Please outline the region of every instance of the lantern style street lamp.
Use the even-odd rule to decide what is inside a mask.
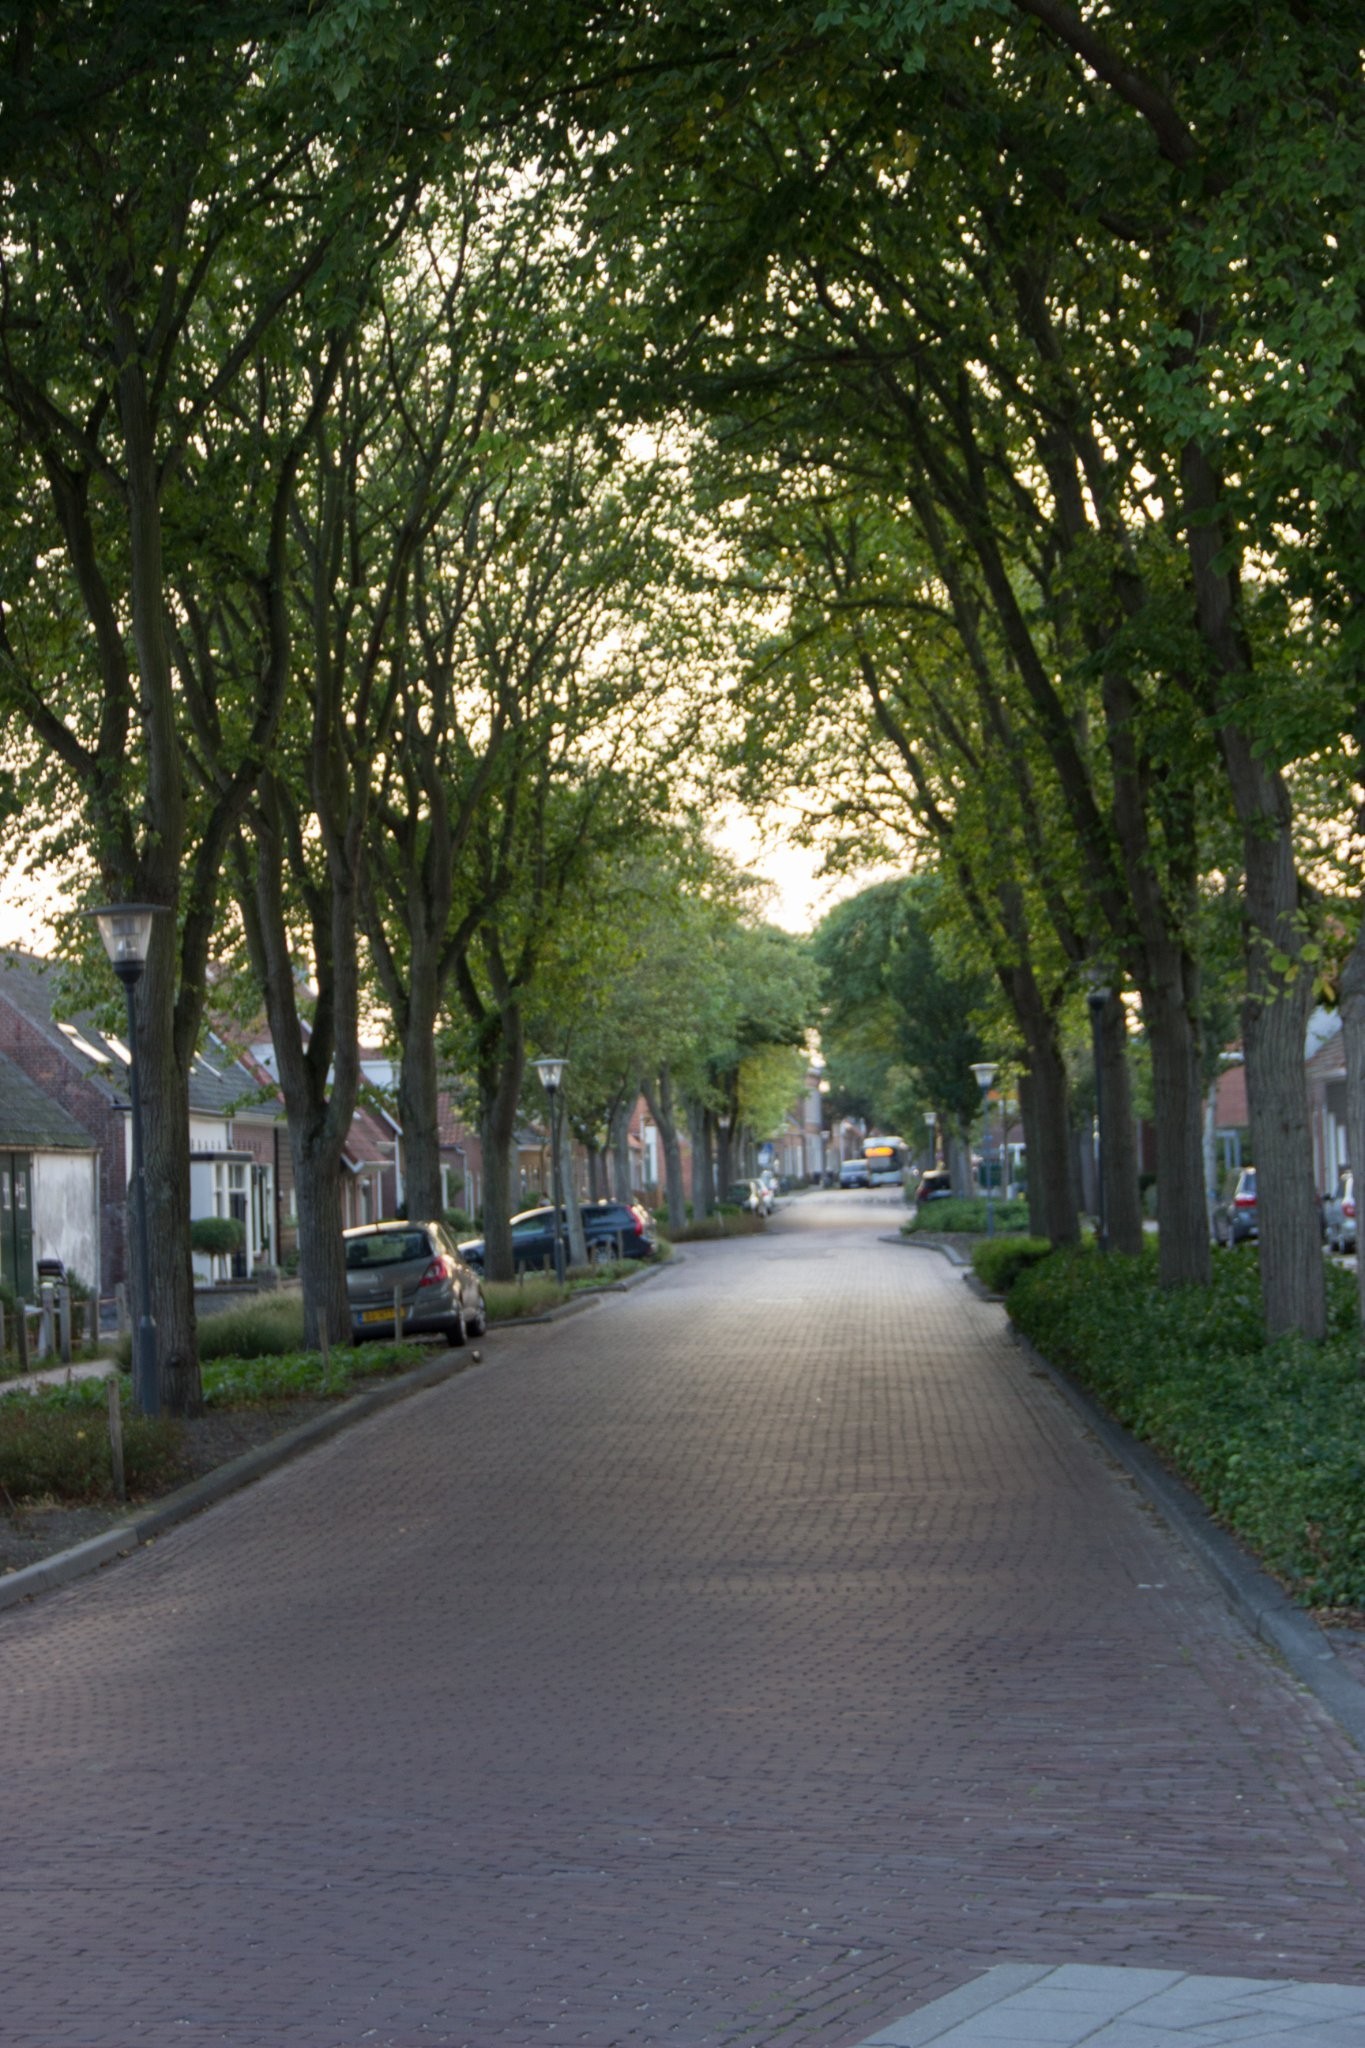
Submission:
[[[1097,1246],[1102,1253],[1109,1249],[1104,1174],[1103,1015],[1112,993],[1098,965],[1092,965],[1086,973],[1089,984],[1087,999],[1091,1025],[1096,1098],[1094,1156],[1096,1195]]]
[[[161,1413],[161,1390],[155,1326],[152,1316],[148,1227],[137,1026],[133,991],[145,972],[155,917],[166,914],[166,906],[123,903],[86,912],[96,920],[108,958],[125,991],[128,1029],[131,1120],[131,1177],[137,1214],[137,1243],[138,1299],[133,1348],[133,1387],[135,1404],[140,1414],[153,1417]]]
[[[550,1113],[554,1260],[557,1285],[563,1287],[566,1277],[558,1133],[558,1112],[561,1083],[567,1059],[545,1056],[533,1061],[549,1101]]]
[[[981,1092],[983,1123],[983,1161],[986,1173],[987,1220],[986,1231],[988,1237],[993,1237],[995,1230],[994,1199],[991,1152],[992,1148],[989,1115],[989,1092],[998,1070],[995,1062],[972,1063],[971,1070]]]

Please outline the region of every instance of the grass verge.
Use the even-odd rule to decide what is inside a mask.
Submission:
[[[599,1261],[588,1267],[568,1269],[564,1286],[560,1287],[550,1273],[527,1273],[514,1282],[483,1281],[483,1291],[491,1322],[505,1322],[547,1313],[577,1295],[591,1292],[641,1270],[642,1261],[634,1259]],[[667,1257],[666,1249],[660,1248],[659,1258]]]
[[[1317,1609],[1365,1611],[1365,1392],[1353,1275],[1328,1265],[1329,1335],[1316,1347],[1294,1337],[1267,1342],[1262,1332],[1256,1254],[1252,1247],[1216,1254],[1211,1287],[1163,1291],[1157,1284],[1155,1247],[1135,1259],[1086,1249],[1056,1253],[1020,1271],[1008,1293],[1010,1317],[1045,1357],[1068,1373],[1189,1484],[1212,1514],[1242,1539],[1302,1604]]]

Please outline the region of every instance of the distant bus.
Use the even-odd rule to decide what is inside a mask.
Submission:
[[[902,1140],[895,1136],[879,1136],[866,1140],[864,1147],[864,1157],[868,1168],[869,1180],[872,1185],[901,1184],[909,1160],[907,1150]]]

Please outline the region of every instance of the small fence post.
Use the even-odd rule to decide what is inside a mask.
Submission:
[[[121,1501],[126,1500],[126,1487],[123,1440],[121,1421],[120,1383],[118,1374],[113,1374],[107,1383],[108,1420],[113,1486],[116,1497]]]
[[[40,1289],[41,1308],[37,1352],[39,1360],[49,1358],[55,1348],[54,1308],[53,1288],[50,1282],[45,1282]]]
[[[30,1362],[27,1321],[27,1305],[21,1301],[16,1309],[16,1348],[21,1376],[28,1373]]]
[[[63,1284],[58,1287],[56,1294],[60,1359],[63,1364],[70,1365],[72,1361],[72,1302],[69,1285]]]

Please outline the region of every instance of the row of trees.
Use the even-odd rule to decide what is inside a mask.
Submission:
[[[695,851],[658,826],[702,740],[754,799],[797,780],[836,839],[934,864],[1019,1034],[1032,1181],[1050,1235],[1075,1236],[1062,1021],[1087,971],[1106,984],[1104,1098],[1125,1130],[1127,992],[1137,993],[1151,1056],[1166,1282],[1208,1277],[1200,1134],[1207,1002],[1236,923],[1269,1327],[1320,1333],[1324,1307],[1302,1069],[1303,1023],[1317,983],[1339,968],[1357,1158],[1365,1146],[1365,950],[1349,861],[1359,796],[1361,114],[1354,10],[1145,1],[1103,24],[1057,0],[809,0],[712,16],[694,1],[473,11],[438,0],[232,0],[214,10],[95,0],[57,17],[21,8],[3,37],[0,415],[6,479],[0,660],[10,810],[49,821],[48,857],[85,859],[103,894],[170,906],[139,996],[160,1321],[175,1406],[194,1398],[194,1337],[184,1245],[185,1085],[217,957],[238,942],[270,1015],[295,1151],[312,1329],[341,1324],[334,1167],[349,1119],[368,962],[405,1052],[403,1120],[416,1142],[414,1201],[434,1195],[436,1029],[457,1018],[497,1174],[546,987],[589,980],[616,940],[634,862],[685,874]],[[726,1028],[739,1055],[690,1094],[704,1116],[763,1066],[741,1004]],[[1118,1243],[1137,1229],[1132,1164],[1108,1144],[1106,1209]],[[662,1130],[675,1123],[676,1055],[648,1064]],[[713,685],[730,637],[744,641],[743,681],[721,702]]]
[[[91,895],[165,905],[137,997],[153,1292],[167,1408],[190,1412],[199,1398],[188,1239],[188,1075],[209,1006],[266,1012],[293,1149],[308,1338],[347,1333],[339,1168],[357,1098],[361,1023],[385,1016],[400,1053],[407,1194],[415,1213],[440,1209],[437,1098],[440,1053],[473,1077],[482,1129],[490,1271],[511,1271],[509,1160],[530,1046],[571,1054],[570,1107],[589,1139],[621,1122],[643,1080],[674,1152],[677,1119],[752,1116],[766,1048],[785,1075],[808,1025],[807,977],[674,803],[693,710],[682,684],[708,662],[707,622],[690,608],[689,506],[673,459],[610,414],[565,403],[557,366],[587,343],[594,286],[580,265],[567,182],[472,133],[471,97],[514,110],[526,97],[527,25],[508,9],[504,41],[432,21],[411,44],[365,13],[268,4],[222,10],[88,7],[60,20],[27,9],[4,45],[6,234],[0,256],[0,420],[6,476],[0,674],[10,832]]]
[[[1053,1238],[1076,1235],[1061,1018],[1087,972],[1112,991],[1104,1020],[1104,1096],[1125,1131],[1126,992],[1137,994],[1152,1067],[1164,1282],[1203,1282],[1211,1270],[1201,1146],[1207,994],[1222,977],[1229,896],[1240,924],[1241,1031],[1260,1184],[1262,1286],[1268,1328],[1320,1336],[1326,1314],[1303,1065],[1305,1023],[1317,987],[1339,991],[1349,1047],[1353,1156],[1365,1153],[1365,951],[1356,885],[1361,786],[1359,214],[1365,154],[1357,24],[1349,7],[1140,5],[1112,18],[1047,0],[984,5],[884,3],[751,14],[683,90],[654,86],[618,112],[600,162],[638,198],[639,242],[615,255],[615,274],[651,293],[709,437],[698,471],[728,542],[733,589],[751,602],[754,640],[735,755],[751,790],[792,772],[867,844],[920,845],[954,890],[1009,1008],[1022,1052],[1031,1173]],[[1107,1145],[1107,1210],[1120,1244],[1139,1227],[1131,1154]]]

